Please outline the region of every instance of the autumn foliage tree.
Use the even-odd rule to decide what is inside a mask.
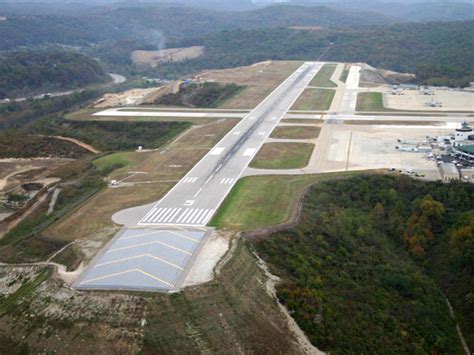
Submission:
[[[425,249],[428,242],[434,239],[434,235],[433,228],[440,225],[445,210],[443,204],[437,201],[435,201],[431,195],[426,195],[424,198],[415,200],[414,203],[414,213],[408,218],[405,231],[403,236],[403,240],[409,252],[417,256],[423,256],[425,253]]]

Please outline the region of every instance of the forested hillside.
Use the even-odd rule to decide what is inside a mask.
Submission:
[[[446,184],[439,182],[424,182],[405,177],[379,175],[353,178],[346,180],[326,182],[315,185],[306,196],[300,222],[296,227],[271,235],[254,244],[259,254],[270,264],[273,271],[283,278],[278,287],[278,296],[315,345],[334,354],[363,353],[379,353],[383,348],[394,354],[459,354],[463,353],[444,295],[449,299],[455,311],[456,318],[470,347],[474,346],[474,185],[457,182]]]
[[[7,53],[0,57],[0,98],[7,97],[13,98],[40,92],[40,93],[71,89],[77,89],[92,84],[105,82],[109,80],[108,76],[96,61],[78,53],[60,50],[41,50],[37,51],[25,50]]]
[[[246,65],[259,61],[270,59],[317,60],[327,50],[321,60],[328,60],[354,62],[365,62],[373,66],[397,71],[416,73],[419,81],[430,84],[457,85],[465,86],[470,81],[474,81],[474,47],[471,42],[474,37],[474,21],[458,22],[398,25],[388,26],[377,26],[352,29],[338,29],[296,30],[287,28],[226,31],[200,38],[170,44],[171,47],[202,45],[206,47],[206,55],[178,66],[170,65],[161,68],[162,72],[190,71],[207,68],[219,68]]]
[[[271,59],[295,59],[317,60],[324,52],[324,60],[356,62],[366,62],[374,66],[398,71],[416,73],[420,83],[463,86],[474,80],[474,47],[471,42],[474,37],[474,21],[393,24],[395,19],[359,10],[351,12],[321,6],[272,6],[251,11],[233,12],[218,12],[200,8],[144,4],[139,6],[102,6],[86,13],[79,11],[77,16],[63,15],[12,16],[0,22],[0,51],[13,49],[19,46],[40,46],[54,44],[78,46],[91,56],[100,58],[112,70],[134,75],[139,73],[130,63],[130,52],[139,49],[149,50],[197,45],[206,46],[206,56],[184,63],[167,65],[147,74],[171,77],[207,68],[220,68],[251,64],[257,61]]]
[[[105,7],[97,8],[88,15],[81,13],[77,16],[63,15],[12,16],[0,22],[0,50],[14,49],[19,46],[52,44],[83,45],[109,40],[139,39],[158,47],[164,45],[166,40],[199,36],[226,30],[241,28],[259,28],[285,26],[290,26],[295,24],[319,26],[357,26],[371,24],[383,24],[394,22],[383,16],[365,13],[353,13],[321,7],[306,8],[299,6],[274,6],[257,10],[241,12],[216,12],[211,10],[168,6],[138,6],[113,8]]]

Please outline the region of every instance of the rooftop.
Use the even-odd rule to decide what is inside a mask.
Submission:
[[[464,145],[462,146],[456,146],[457,149],[466,153],[470,154],[474,154],[474,145]]]
[[[445,174],[459,174],[459,172],[455,164],[451,163],[443,163],[439,165],[444,175]]]

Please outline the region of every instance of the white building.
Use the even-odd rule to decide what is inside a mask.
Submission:
[[[460,176],[459,172],[455,164],[451,163],[441,163],[439,166],[442,179],[446,181],[455,180],[459,180]]]

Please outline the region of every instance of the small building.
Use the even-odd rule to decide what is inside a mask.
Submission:
[[[463,168],[460,170],[461,174],[461,178],[466,181],[474,182],[474,168],[470,167],[472,168]]]
[[[457,180],[459,180],[460,176],[458,169],[455,164],[451,163],[441,163],[439,166],[440,171],[442,179],[446,181]]]

